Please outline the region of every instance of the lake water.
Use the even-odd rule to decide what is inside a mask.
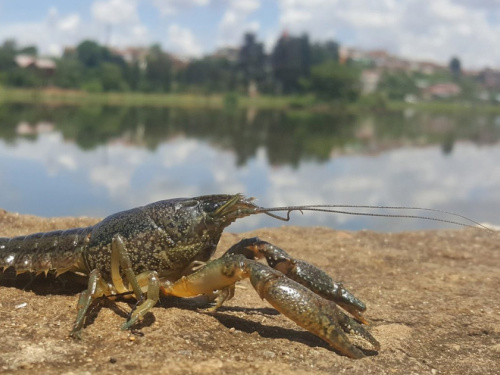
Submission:
[[[9,211],[46,216],[86,216],[103,217],[111,213],[163,199],[218,193],[241,193],[258,198],[258,205],[269,206],[328,203],[333,204],[396,205],[427,207],[457,212],[483,222],[500,225],[500,117],[476,112],[443,115],[409,111],[386,115],[336,115],[298,111],[206,110],[159,108],[48,106],[10,104],[0,106],[0,207]],[[388,219],[345,215],[295,212],[290,225],[320,225],[340,229],[394,231],[450,227],[445,224],[422,220]],[[262,214],[236,222],[230,227],[230,231],[247,231],[258,227],[287,225]]]

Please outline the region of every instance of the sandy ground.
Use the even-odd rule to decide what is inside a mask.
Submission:
[[[79,285],[64,280],[37,278],[26,288],[27,279],[13,279],[10,272],[3,273],[0,290],[0,373],[112,374],[132,371],[136,373],[205,374],[370,374],[500,374],[500,254],[499,237],[480,230],[433,231],[392,234],[367,232],[341,232],[323,228],[284,227],[279,229],[266,229],[244,234],[225,233],[221,241],[218,254],[242,238],[256,235],[285,249],[295,256],[321,267],[365,302],[369,308],[366,315],[372,322],[371,331],[381,344],[381,350],[361,360],[353,360],[338,354],[320,339],[298,327],[261,300],[248,282],[242,282],[234,297],[214,315],[203,313],[203,301],[163,298],[133,333],[118,330],[130,307],[124,302],[101,301],[92,308],[82,342],[67,338],[74,319]],[[92,224],[95,220],[82,218],[46,219],[0,212],[0,236],[12,236],[34,232]]]

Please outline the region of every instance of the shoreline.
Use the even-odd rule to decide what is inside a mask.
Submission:
[[[261,95],[253,99],[243,95],[230,93],[205,95],[201,94],[177,93],[151,93],[129,92],[90,93],[83,91],[54,88],[42,89],[24,89],[0,87],[0,104],[11,103],[19,103],[53,105],[73,105],[77,106],[90,105],[171,107],[209,109],[252,109],[297,110],[327,112],[389,112],[409,110],[415,110],[438,113],[475,111],[487,114],[500,114],[500,106],[495,104],[437,100],[411,103],[391,101],[387,100],[379,107],[363,103],[363,97],[359,102],[347,104],[330,104],[323,102],[318,102],[312,95],[286,96]]]

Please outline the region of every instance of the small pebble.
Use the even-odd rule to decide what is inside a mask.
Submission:
[[[18,309],[23,308],[27,306],[27,303],[25,302],[20,304],[19,304],[15,306],[15,309]]]
[[[265,358],[272,359],[276,357],[276,354],[273,352],[268,350],[264,350],[262,353],[262,356]]]

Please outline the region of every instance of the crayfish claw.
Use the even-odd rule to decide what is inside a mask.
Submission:
[[[358,336],[362,338],[371,344],[375,350],[380,350],[380,343],[372,336],[370,332],[366,330],[363,326],[354,319],[345,314],[341,313],[338,320],[340,326],[343,330],[345,332],[349,334],[353,334]]]
[[[377,340],[358,323],[340,310],[335,303],[322,297],[295,281],[259,263],[255,262],[249,264],[251,282],[262,298],[266,299],[272,306],[297,324],[326,341],[334,348],[346,356],[357,359],[365,357],[364,353],[350,342],[345,333],[353,333],[365,339],[377,350],[380,346]]]

